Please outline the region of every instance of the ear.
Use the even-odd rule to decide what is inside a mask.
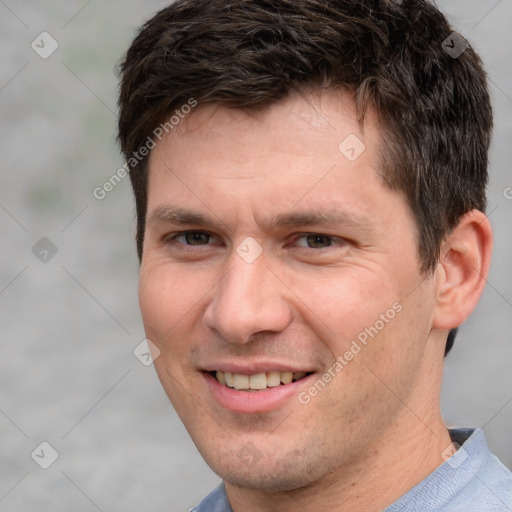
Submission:
[[[442,244],[441,255],[436,271],[436,307],[434,315],[433,327],[443,330],[449,330],[462,324],[468,317],[476,306],[487,280],[490,264],[493,240],[491,227],[487,215],[477,210],[472,210],[464,215],[457,226]]]

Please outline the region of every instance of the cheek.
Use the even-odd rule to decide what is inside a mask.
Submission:
[[[179,383],[189,378],[191,369],[188,364],[189,354],[193,347],[194,340],[200,338],[195,333],[200,327],[197,317],[202,298],[206,293],[198,286],[193,285],[199,280],[167,262],[162,263],[149,259],[141,265],[139,280],[139,303],[146,335],[159,349],[160,353],[154,362],[155,369],[165,391],[181,416],[187,409],[187,395],[182,397],[183,386]]]
[[[201,284],[203,281],[200,275],[189,275],[181,269],[168,264],[147,263],[142,265],[139,278],[139,289],[138,294],[140,307],[144,324],[148,337],[155,336],[155,341],[164,344],[169,341],[185,327],[195,320],[201,299],[207,291]]]
[[[379,403],[387,403],[391,410],[401,407],[402,402],[414,391],[417,379],[421,372],[421,367],[431,326],[431,322],[427,290],[421,292],[421,285],[417,291],[407,295],[399,294],[400,290],[396,290],[384,301],[374,300],[368,308],[371,312],[371,316],[365,315],[366,324],[354,325],[350,339],[349,358],[351,350],[358,351],[343,372],[345,379],[349,380],[352,387],[369,392],[367,399],[375,404],[376,409],[380,407]]]
[[[401,300],[400,292],[392,282],[385,279],[372,270],[360,268],[347,268],[337,269],[330,275],[321,280],[317,278],[305,279],[296,279],[293,288],[303,303],[302,313],[315,328],[317,332],[326,334],[325,342],[331,345],[333,353],[340,355],[349,349],[351,342],[359,337],[364,340],[364,335],[368,336],[366,329],[373,331],[375,324],[382,330],[380,315],[384,315],[386,321],[397,316],[392,306]]]
[[[410,384],[411,375],[405,375],[403,384],[396,382],[397,375],[408,374],[411,368],[416,368],[423,352],[423,342],[429,332],[429,318],[421,285],[415,293],[410,293],[413,276],[387,276],[369,269],[341,269],[336,277],[317,282],[296,279],[295,286],[302,286],[297,295],[306,297],[301,313],[329,350],[333,362],[341,358],[340,364],[332,368],[334,388],[339,390],[336,400],[347,400],[343,390],[350,388],[352,393],[356,388],[362,393],[378,384],[379,378],[391,385],[402,389]],[[414,340],[411,333],[420,334]]]

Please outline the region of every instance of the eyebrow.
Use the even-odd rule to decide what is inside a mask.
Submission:
[[[327,211],[322,211],[287,213],[279,215],[273,220],[272,224],[274,227],[291,226],[334,225],[342,225],[355,227],[359,228],[364,227],[372,227],[374,223],[366,217],[358,215],[354,213],[340,210],[329,210]]]
[[[175,207],[158,207],[147,219],[145,224],[162,223],[169,223],[177,225],[196,225],[200,226],[209,225],[215,225],[218,223],[209,217],[199,213]]]
[[[278,215],[267,224],[270,226],[269,230],[281,227],[287,227],[328,226],[326,225],[336,226],[340,225],[362,229],[370,229],[374,226],[374,222],[367,217],[350,212],[337,209],[332,210],[322,211],[289,212]],[[210,227],[218,229],[220,225],[227,225],[219,219],[197,212],[181,208],[169,206],[156,208],[149,216],[146,223],[147,225],[157,223],[167,223],[179,226],[187,226]]]

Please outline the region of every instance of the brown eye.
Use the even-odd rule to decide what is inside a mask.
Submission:
[[[307,238],[308,243],[309,247],[314,248],[321,248],[328,247],[333,244],[332,243],[332,239],[329,237],[322,235],[309,235]]]
[[[329,247],[333,245],[334,241],[332,237],[326,235],[316,234],[306,234],[301,236],[297,239],[297,243],[299,246],[306,247],[312,249],[320,249]]]
[[[186,232],[178,235],[174,237],[175,240],[186,245],[204,245],[208,244],[211,238],[209,234],[202,232],[190,231],[192,232]]]

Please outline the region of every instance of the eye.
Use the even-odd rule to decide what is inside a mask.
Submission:
[[[172,240],[184,245],[194,246],[207,245],[211,241],[213,237],[209,234],[204,232],[198,231],[187,231],[175,235],[171,237],[171,241]]]
[[[313,249],[321,249],[331,247],[337,243],[344,242],[339,238],[321,234],[302,234],[297,237],[295,241],[298,246]]]

